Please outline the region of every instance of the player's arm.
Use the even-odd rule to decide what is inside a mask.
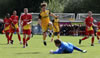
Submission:
[[[14,28],[16,31],[16,28],[12,21],[12,17],[11,20],[10,18],[11,24]]]
[[[49,11],[49,15],[55,18],[59,17],[54,14],[50,12]]]
[[[41,16],[39,13],[38,19],[39,17],[38,22],[38,23],[41,27]]]
[[[16,31],[16,28],[14,24],[12,22],[11,24],[14,28]]]
[[[31,24],[32,22],[32,15],[30,15],[29,22],[26,24]]]
[[[64,50],[66,48],[63,47],[58,48],[56,51],[51,50],[50,53],[53,54],[61,54]]]
[[[96,27],[98,26],[93,23],[92,24],[92,25]]]

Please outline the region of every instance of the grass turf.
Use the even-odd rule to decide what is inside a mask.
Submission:
[[[83,53],[76,51],[75,51],[71,54],[54,54],[56,55],[52,54],[49,54],[50,49],[51,50],[55,50],[58,48],[56,47],[55,46],[53,42],[50,42],[50,38],[48,36],[47,39],[47,46],[44,46],[42,40],[43,42],[42,37],[42,35],[34,35],[33,39],[32,37],[31,40],[27,43],[29,43],[29,46],[25,48],[21,48],[24,46],[22,45],[20,45],[18,39],[17,35],[13,35],[14,44],[12,46],[11,44],[9,45],[6,44],[7,42],[6,38],[4,34],[2,34],[4,35],[0,34],[0,58],[98,58],[100,57],[99,53],[100,55],[100,44],[98,44],[98,42],[96,38],[95,39],[95,46],[90,46],[91,42],[91,38],[87,39],[88,40],[83,41],[81,45],[78,44],[79,39],[83,38],[81,37],[83,36],[62,36],[60,37],[62,41],[69,42],[70,42],[76,46],[82,49],[86,49],[88,51],[87,53]],[[22,39],[22,34],[21,37]]]

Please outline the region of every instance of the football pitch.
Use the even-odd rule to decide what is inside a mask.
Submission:
[[[24,46],[22,45],[20,45],[18,39],[17,35],[13,35],[14,44],[13,45],[9,44],[9,45],[6,44],[7,42],[6,38],[4,34],[0,34],[0,58],[100,58],[100,45],[97,40],[95,36],[95,42],[94,46],[90,46],[91,42],[91,38],[87,39],[88,40],[83,41],[81,45],[78,44],[79,39],[80,39],[84,36],[62,36],[60,37],[62,41],[69,42],[70,42],[76,46],[82,49],[88,50],[87,51],[87,53],[83,53],[73,50],[75,51],[71,54],[49,54],[49,51],[51,50],[55,50],[58,48],[56,47],[55,46],[53,42],[50,42],[51,38],[47,37],[47,46],[44,46],[42,40],[43,42],[42,37],[42,35],[35,35],[29,40],[28,44],[29,46],[25,48],[21,48]],[[21,34],[21,38],[23,37]]]

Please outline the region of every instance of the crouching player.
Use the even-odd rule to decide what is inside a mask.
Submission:
[[[18,16],[16,14],[18,13],[15,11],[13,11],[13,15],[11,17],[13,25],[14,23],[14,28],[12,25],[12,32],[10,38],[11,40],[12,38],[12,36],[14,32],[17,32],[18,37],[20,44],[22,44],[21,39],[19,32],[18,21]]]
[[[97,29],[98,29],[96,34],[97,36],[97,38],[99,41],[100,44],[100,22],[98,22],[97,25]]]
[[[28,42],[26,42],[30,39],[31,35],[31,27],[32,19],[32,15],[28,13],[28,8],[24,8],[24,13],[21,17],[21,21],[23,33],[24,37],[23,35],[23,47],[24,49],[27,45],[28,47]],[[27,39],[26,36],[26,35],[28,35]]]
[[[80,52],[84,53],[88,52],[86,50],[82,50],[79,48],[70,43],[64,42],[60,41],[62,40],[57,39],[55,40],[54,41],[55,45],[59,48],[55,51],[51,50],[50,53],[52,54],[56,54],[69,53],[73,53],[74,50],[80,51]]]
[[[59,25],[60,27],[59,23],[59,19],[57,18],[56,18],[52,21],[53,23],[53,34],[51,39],[51,43],[53,41],[54,37],[54,35],[57,35],[57,39],[59,39],[60,35],[59,31],[60,33],[60,29]]]
[[[11,29],[12,19],[11,20],[10,15],[11,14],[7,13],[5,18],[4,19],[4,29],[5,33],[8,43],[7,43],[8,45],[10,41],[11,44],[13,44],[13,40],[10,40],[10,35],[9,34],[11,33]]]

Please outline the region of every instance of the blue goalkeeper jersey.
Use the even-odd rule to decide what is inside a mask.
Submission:
[[[53,54],[57,54],[66,53],[72,53],[73,51],[73,44],[65,42],[61,42],[60,48],[59,46],[57,50],[53,52]]]

